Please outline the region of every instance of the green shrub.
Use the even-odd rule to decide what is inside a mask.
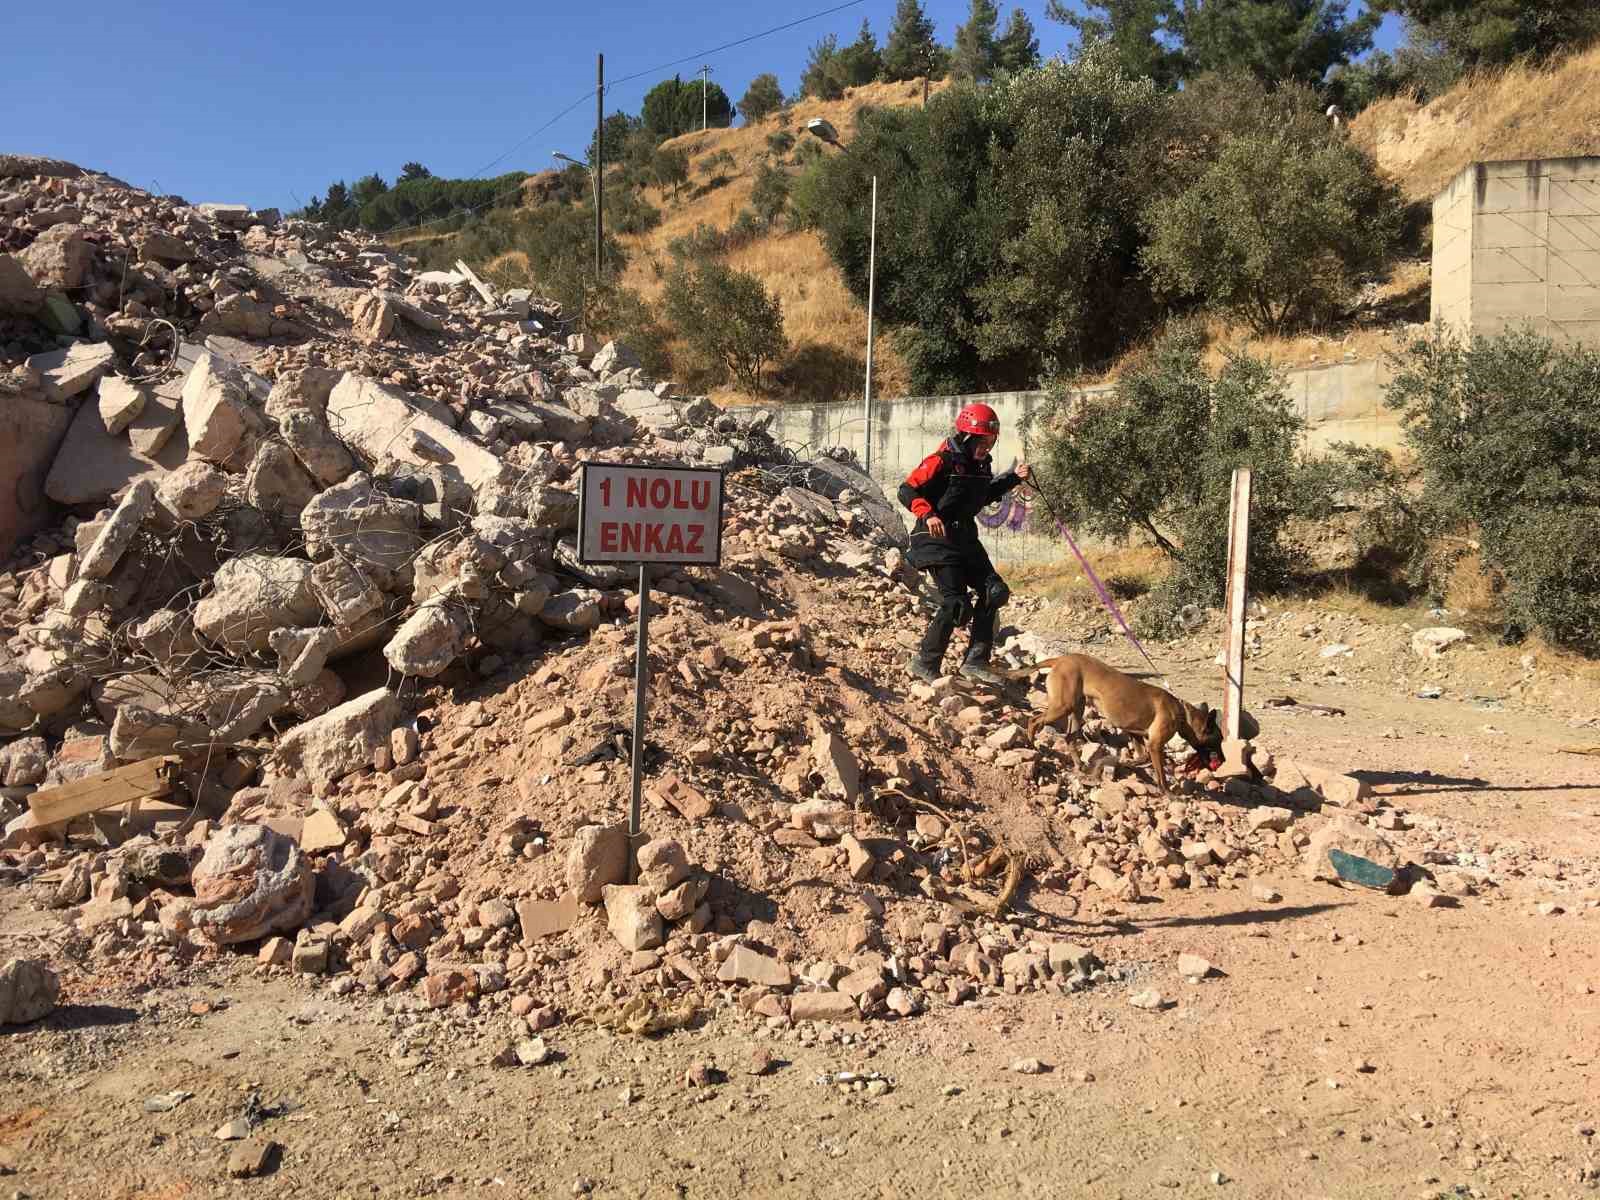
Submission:
[[[783,93],[776,75],[769,73],[762,73],[753,78],[738,105],[738,110],[748,124],[759,123],[783,105]]]
[[[865,112],[846,150],[830,152],[794,203],[801,220],[815,220],[853,295],[866,300],[871,178],[878,177],[880,212],[895,214],[878,225],[877,305],[885,324],[906,327],[898,343],[909,349],[912,386],[924,393],[1032,386],[1040,377],[1111,357],[1151,325],[1156,311],[1137,256],[1143,242],[1139,214],[1170,171],[1165,99],[1149,81],[1128,78],[1105,47],[1091,46],[1071,62],[1054,61],[1039,69],[1004,75],[986,89],[957,83],[920,108]]]
[[[1253,111],[1230,129],[1204,128],[1205,116],[1196,121],[1202,149],[1215,140],[1214,156],[1177,193],[1152,200],[1143,217],[1149,239],[1141,257],[1158,289],[1170,298],[1192,297],[1237,316],[1259,332],[1278,332],[1328,319],[1348,303],[1359,280],[1385,262],[1400,230],[1400,209],[1394,190],[1378,178],[1372,161],[1332,129],[1318,111],[1319,99],[1306,89],[1284,88],[1271,95],[1247,79],[1216,82],[1250,103]],[[1211,112],[1237,110],[1236,101],[1226,101]]]
[[[1416,340],[1398,361],[1385,401],[1401,412],[1409,444],[1416,453],[1422,487],[1411,543],[1421,579],[1439,590],[1447,568],[1475,531],[1483,567],[1503,575],[1507,633],[1513,638],[1536,631],[1557,645],[1591,655],[1600,654],[1600,462],[1600,351],[1571,344],[1559,345],[1526,329],[1464,343],[1440,332]]]
[[[759,393],[763,387],[762,373],[766,364],[787,351],[780,303],[768,294],[758,277],[729,268],[715,261],[694,265],[679,264],[668,276],[664,293],[666,312],[677,333],[706,363],[724,368],[747,390]]]
[[[780,157],[789,153],[795,145],[795,135],[785,128],[768,135],[766,139],[766,145],[769,152]]]
[[[698,261],[721,256],[729,249],[727,234],[705,223],[700,223],[689,233],[670,239],[667,248],[669,253],[674,259],[682,261]]]
[[[655,378],[666,378],[671,374],[673,364],[669,348],[670,332],[662,323],[656,310],[636,292],[615,283],[592,292],[584,324],[585,329],[602,340],[615,339],[627,346],[638,355],[646,373]]]
[[[1196,328],[1180,328],[1164,337],[1122,376],[1111,396],[1083,398],[1065,381],[1052,386],[1048,400],[1032,414],[1024,434],[1029,457],[1054,513],[1038,510],[1047,527],[1056,516],[1076,534],[1122,539],[1142,535],[1172,559],[1173,572],[1144,602],[1149,627],[1158,632],[1182,604],[1216,605],[1225,590],[1228,512],[1234,468],[1254,469],[1248,565],[1251,592],[1270,591],[1288,584],[1309,560],[1291,532],[1298,522],[1326,520],[1338,502],[1363,497],[1374,485],[1370,452],[1339,446],[1320,458],[1302,457],[1298,447],[1304,424],[1269,362],[1235,354],[1215,376],[1203,364],[1204,338]]]
[[[723,149],[715,152],[704,157],[698,164],[698,171],[701,175],[710,176],[731,170],[736,166],[736,160],[734,156],[729,150]]]
[[[770,226],[783,212],[789,200],[790,179],[787,173],[770,163],[763,163],[758,171],[752,188],[751,201],[756,214],[763,223]]]

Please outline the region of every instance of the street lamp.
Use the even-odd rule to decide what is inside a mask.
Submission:
[[[598,287],[602,280],[602,224],[599,174],[590,165],[561,152],[552,152],[554,159],[582,169],[587,172],[591,179],[593,189],[596,215],[595,234],[595,264],[596,283]]]
[[[863,458],[865,469],[870,476],[872,460],[872,373],[874,337],[876,220],[877,200],[877,179],[874,174],[872,181],[869,254],[869,286],[865,382],[864,391],[865,446]],[[844,148],[834,127],[823,118],[814,118],[805,125],[807,132],[823,141],[840,149]]]

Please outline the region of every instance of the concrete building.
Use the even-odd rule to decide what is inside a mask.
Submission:
[[[1490,335],[1527,323],[1544,335],[1600,345],[1600,157],[1476,163],[1464,169],[1433,202],[1432,317],[1462,335]]]

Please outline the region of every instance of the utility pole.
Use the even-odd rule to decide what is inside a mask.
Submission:
[[[926,43],[923,49],[925,61],[925,73],[922,105],[925,109],[928,104],[930,84],[934,59],[934,48],[932,42]]]
[[[604,156],[603,135],[604,113],[604,65],[603,52],[597,55],[597,120],[595,138],[595,153],[592,168],[595,203],[595,274],[597,287],[601,285],[603,276],[603,174]]]
[[[703,64],[700,70],[702,74],[702,132],[708,127],[707,112],[708,76],[711,69],[708,65]]]
[[[877,178],[875,174],[872,179],[869,260],[869,286],[865,383],[864,396],[865,436],[864,468],[869,477],[872,469],[872,448],[873,438],[872,417],[873,413],[872,380],[875,291],[875,258],[877,195]]]

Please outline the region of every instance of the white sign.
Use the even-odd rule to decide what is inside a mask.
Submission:
[[[654,465],[584,462],[579,491],[579,561],[585,563],[646,563],[718,565],[723,498],[722,471],[715,469]]]

